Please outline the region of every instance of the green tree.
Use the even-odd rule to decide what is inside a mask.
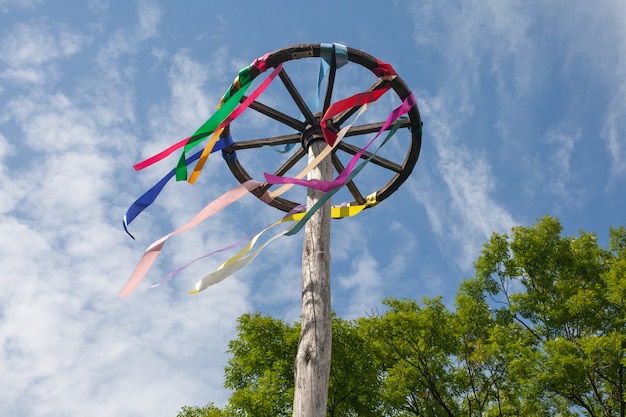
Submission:
[[[516,400],[517,393],[514,387],[507,383],[507,370],[505,360],[494,347],[492,341],[492,336],[498,329],[496,321],[492,314],[481,286],[474,280],[464,280],[457,293],[455,304],[457,308],[456,319],[459,332],[459,340],[457,354],[459,389],[461,393],[463,414],[469,416],[500,415],[516,415],[520,410]]]
[[[357,321],[351,321],[333,318],[333,338],[328,409],[328,416],[333,417],[351,416],[368,417],[380,416],[383,405],[380,392],[382,388],[381,374],[382,360],[382,354],[367,333],[363,332]]]
[[[425,298],[422,306],[413,300],[385,300],[388,310],[380,315],[361,320],[362,326],[370,331],[384,354],[385,360],[380,371],[383,378],[382,402],[387,416],[489,416],[550,415],[544,405],[519,400],[520,390],[509,382],[506,358],[500,353],[494,338],[501,329],[487,302],[481,286],[474,280],[466,280],[461,285],[456,300],[457,312],[447,309],[440,298]]]
[[[456,302],[460,339],[458,357],[460,384],[462,395],[462,415],[471,416],[543,416],[548,417],[557,415],[563,417],[575,415],[569,411],[570,405],[561,398],[547,397],[533,385],[525,383],[535,378],[533,363],[537,353],[525,328],[512,320],[508,309],[493,310],[488,303],[480,282],[474,278],[463,281],[457,294]]]
[[[510,234],[493,234],[475,264],[475,277],[464,280],[458,289],[453,312],[447,308],[440,297],[423,299],[421,305],[413,300],[387,299],[384,313],[351,321],[333,318],[333,350],[327,415],[334,417],[367,416],[407,417],[412,416],[445,416],[492,417],[517,416],[548,417],[553,416],[626,417],[626,231],[623,227],[611,229],[608,249],[600,247],[593,233],[580,232],[576,237],[562,237],[562,227],[558,220],[546,216],[531,227],[514,227]],[[300,331],[299,324],[289,324],[256,313],[239,318],[238,337],[229,344],[230,359],[225,371],[227,388],[233,390],[228,405],[222,410],[210,404],[203,408],[184,407],[178,417],[290,416],[293,397],[293,369]]]
[[[283,321],[255,314],[245,314],[238,319],[238,338],[230,341],[228,351],[231,356],[225,369],[225,387],[232,390],[232,395],[228,404],[240,414],[252,416],[290,416],[293,398],[294,380],[293,367],[299,336],[299,326],[287,324]]]
[[[291,416],[294,384],[293,366],[300,333],[299,324],[291,324],[255,313],[239,317],[238,338],[230,342],[228,352],[232,355],[225,370],[226,379],[225,386],[233,391],[228,405],[239,415],[254,416]],[[328,415],[333,417],[346,416],[379,416],[380,402],[380,355],[371,342],[360,330],[357,323],[334,317],[333,322],[333,347],[328,404]]]
[[[432,299],[425,298],[423,308],[414,300],[403,300],[389,299],[384,302],[388,307],[388,311],[381,315],[361,320],[362,325],[377,343],[385,358],[383,388],[383,400],[390,415],[441,416],[455,416],[460,414],[458,399],[459,389],[454,360],[454,355],[458,348],[458,330],[454,315],[443,304],[440,297]]]
[[[217,407],[212,403],[210,403],[203,407],[198,407],[184,406],[181,410],[177,415],[177,417],[233,417],[236,415],[224,410]]]
[[[562,227],[557,219],[545,217],[532,227],[514,227],[510,237],[505,234],[493,234],[476,263],[476,278],[490,296],[502,330],[493,333],[499,353],[504,357],[508,368],[509,383],[522,387],[518,393],[535,398],[537,402],[551,403],[553,413],[564,412],[563,407],[589,416],[625,416],[624,392],[626,387],[624,377],[626,350],[626,340],[624,295],[625,291],[626,233],[623,228],[611,229],[611,242],[608,250],[599,247],[595,234],[584,232],[575,237],[561,237]]]

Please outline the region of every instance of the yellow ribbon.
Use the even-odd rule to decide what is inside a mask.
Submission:
[[[209,274],[197,282],[194,289],[188,293],[192,294],[196,294],[217,283],[223,280],[248,264],[270,243],[277,238],[286,234],[294,225],[275,235],[253,252],[249,254],[251,250],[263,233],[283,223],[302,220],[307,212],[298,212],[286,216],[269,226],[265,228],[250,239],[243,249],[222,264],[213,272]],[[336,206],[331,208],[331,218],[342,218],[354,216],[358,214],[366,208],[370,207],[377,204],[376,192],[367,197],[365,203],[360,205]]]
[[[213,149],[215,144],[219,138],[221,133],[223,132],[224,128],[221,128],[214,132],[207,143],[195,167],[188,180],[189,183],[193,185],[198,177],[206,162]]]

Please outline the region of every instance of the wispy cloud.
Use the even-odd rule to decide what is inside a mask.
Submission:
[[[352,271],[347,275],[341,275],[337,276],[339,284],[342,288],[350,290],[349,301],[347,306],[341,308],[341,316],[349,319],[353,319],[362,316],[379,304],[382,294],[381,290],[382,278],[377,260],[365,250],[361,254],[354,258],[352,262]]]
[[[492,232],[505,230],[514,224],[511,214],[500,204],[495,201],[493,194],[495,181],[488,163],[483,156],[459,141],[466,136],[453,121],[453,106],[448,105],[444,96],[426,100],[421,105],[422,114],[428,126],[428,136],[432,141],[437,154],[430,156],[436,158],[435,172],[421,172],[427,179],[420,183],[419,189],[412,187],[414,197],[425,207],[433,228],[444,246],[459,248],[455,261],[463,271],[469,270],[483,243]]]
[[[250,50],[260,51],[276,42],[252,27],[237,26],[236,6],[227,3],[208,6],[215,16],[230,16],[214,31],[205,15],[189,16],[190,26],[180,26],[181,5],[128,4],[94,0],[70,13],[54,12],[45,2],[0,0],[0,184],[0,253],[3,289],[0,293],[0,402],[5,413],[18,416],[83,415],[95,416],[175,415],[182,405],[222,404],[229,394],[221,387],[228,340],[236,336],[236,317],[255,308],[292,321],[299,318],[301,236],[276,240],[251,266],[197,296],[187,296],[195,281],[221,263],[230,254],[222,254],[199,262],[156,289],[148,288],[173,268],[237,240],[276,220],[281,214],[250,197],[189,232],[171,240],[137,292],[122,301],[116,295],[149,243],[186,222],[203,206],[236,183],[221,161],[211,160],[195,186],[180,183],[166,187],[163,196],[132,225],[137,241],[127,238],[121,227],[121,216],[132,201],[172,167],[171,161],[136,174],[131,164],[189,135],[210,115],[238,70],[251,62]],[[483,2],[422,2],[408,7],[413,10],[414,49],[387,50],[397,68],[422,68],[401,74],[416,93],[425,123],[423,152],[413,175],[392,198],[354,218],[333,222],[333,307],[343,317],[358,317],[378,306],[382,297],[401,287],[410,296],[443,294],[450,281],[469,270],[488,234],[536,216],[534,211],[517,208],[544,201],[549,211],[577,198],[577,190],[604,186],[578,180],[594,170],[601,170],[600,182],[610,177],[614,188],[626,175],[624,140],[626,103],[624,9],[617,0],[598,5]],[[298,31],[291,31],[295,16],[275,13],[265,23],[281,29],[286,39],[321,32],[318,22],[297,19]],[[347,21],[336,29],[349,46],[369,45],[369,29]],[[272,135],[271,125],[252,113],[235,126],[240,132]],[[266,170],[267,156],[260,150],[248,160]],[[414,213],[427,213],[431,231]],[[590,163],[584,151],[601,149]],[[349,94],[342,80],[336,95]],[[418,83],[422,69],[433,72]],[[413,29],[395,27],[403,37]],[[272,94],[262,97],[274,106]],[[272,86],[286,94],[279,82]]]
[[[454,4],[449,2],[411,6],[418,28],[414,37],[417,48],[436,47],[442,58],[439,70],[445,74],[442,83],[427,88],[435,93],[424,93],[420,104],[425,122],[425,142],[431,142],[435,153],[428,162],[416,196],[425,206],[434,230],[445,244],[458,247],[457,263],[464,269],[469,268],[481,245],[491,232],[505,230],[518,221],[531,221],[533,217],[515,219],[519,210],[505,201],[519,188],[518,198],[544,200],[540,196],[551,195],[556,203],[539,208],[557,214],[562,207],[559,202],[576,202],[580,210],[585,203],[580,176],[573,177],[570,166],[571,160],[590,162],[584,154],[600,136],[584,118],[592,111],[598,112],[601,134],[611,159],[610,174],[614,181],[626,173],[625,153],[621,138],[626,127],[620,115],[624,113],[624,72],[616,69],[623,67],[625,36],[619,17],[624,15],[624,8],[615,1],[601,8],[590,6],[573,7],[567,2],[552,3],[545,8],[530,4],[516,5],[491,1]],[[446,27],[450,36],[444,36],[436,27]]]
[[[549,147],[549,164],[545,164],[543,171],[550,178],[543,178],[542,180],[551,191],[562,199],[564,205],[579,204],[584,200],[580,198],[581,190],[575,186],[571,187],[571,156],[576,144],[580,139],[580,132],[568,132],[567,127],[559,130],[552,130],[547,133],[545,140]]]
[[[122,57],[131,55],[137,53],[142,44],[151,38],[158,36],[158,28],[161,18],[161,9],[155,5],[145,2],[140,2],[137,11],[137,22],[132,28],[126,27],[120,27],[107,39],[105,43],[99,50],[97,54],[96,61],[100,68],[104,70],[102,75],[108,79],[117,81],[122,80],[131,75],[135,75],[136,68],[118,60]]]
[[[22,84],[33,84],[40,85],[53,81],[57,71],[57,66],[50,64],[58,59],[66,59],[79,52],[84,44],[88,42],[88,38],[82,34],[63,25],[52,25],[44,23],[22,23],[17,25],[0,42],[0,59],[4,68],[0,70],[0,79],[5,79],[12,82]]]
[[[626,178],[626,151],[623,138],[626,133],[626,124],[623,117],[626,107],[626,73],[622,70],[626,65],[626,29],[623,23],[626,18],[626,9],[621,1],[607,1],[600,8],[595,5],[582,3],[573,8],[568,2],[547,9],[548,16],[553,19],[566,58],[563,64],[563,73],[569,75],[581,72],[584,76],[581,88],[584,92],[586,82],[590,85],[589,89],[596,94],[592,95],[596,100],[584,104],[599,112],[601,128],[600,133],[611,159],[610,172],[610,183],[622,183]]]
[[[76,76],[74,88],[57,91],[60,64],[78,54],[89,38],[55,26],[18,24],[2,42],[4,68],[1,76],[13,82],[36,86],[2,104],[2,121],[15,127],[0,135],[0,176],[2,180],[0,230],[9,238],[0,240],[4,290],[0,296],[0,340],[5,341],[0,354],[0,402],[14,415],[49,416],[49,404],[56,404],[54,412],[69,415],[86,414],[94,416],[143,414],[172,415],[184,404],[205,401],[207,389],[218,404],[226,399],[221,385],[225,343],[234,336],[236,317],[249,309],[248,285],[234,278],[200,297],[177,297],[191,288],[191,281],[176,280],[152,292],[142,285],[136,297],[121,301],[116,296],[142,251],[141,242],[132,245],[119,226],[122,213],[133,197],[125,192],[119,174],[133,163],[138,137],[129,134],[137,116],[134,100],[136,92],[127,76],[115,77],[123,53],[136,53],[142,41],[155,35],[160,12],[142,4],[135,31],[117,33],[100,55],[104,68],[113,70],[104,89],[98,68]],[[178,242],[182,254],[191,254],[202,241],[202,237]],[[173,96],[199,87],[189,78],[186,86],[176,83],[170,91]],[[166,124],[176,121],[177,114],[166,113],[159,119]],[[180,216],[189,216],[195,206],[187,204]],[[150,279],[165,275],[159,264]],[[15,159],[20,160],[19,173],[11,170]],[[201,388],[197,379],[208,381]],[[155,236],[145,233],[143,240]]]
[[[623,85],[620,89],[622,92],[612,100],[610,109],[605,120],[605,125],[602,131],[602,136],[606,143],[607,149],[611,157],[611,175],[615,182],[623,182],[626,177],[626,147],[624,144],[624,138],[626,134],[626,123],[623,116],[626,114],[626,80]]]
[[[9,11],[11,6],[15,6],[27,9],[32,9],[39,5],[43,3],[43,0],[0,0],[0,11],[5,12],[5,13]]]

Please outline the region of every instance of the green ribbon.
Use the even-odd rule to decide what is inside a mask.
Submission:
[[[184,148],[176,167],[176,181],[186,181],[188,177],[187,169],[186,154],[189,151],[205,138],[216,130],[220,125],[233,111],[242,98],[246,91],[252,83],[252,79],[250,76],[250,68],[249,66],[240,70],[238,78],[240,87],[236,92],[231,95],[231,90],[230,88],[222,98],[223,103],[213,115],[199,128],[191,135]]]

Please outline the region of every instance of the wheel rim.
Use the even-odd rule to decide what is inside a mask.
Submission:
[[[319,123],[322,116],[331,103],[335,85],[337,69],[336,60],[332,59],[323,98],[322,112],[314,114],[308,107],[301,93],[295,86],[287,72],[288,62],[311,58],[320,60],[322,48],[321,44],[302,44],[281,49],[265,56],[266,68],[274,68],[283,63],[279,77],[301,114],[299,119],[258,101],[251,103],[250,108],[294,130],[295,133],[277,136],[239,141],[235,141],[223,151],[230,156],[242,151],[260,148],[264,146],[295,145],[287,159],[272,174],[282,176],[288,173],[298,163],[307,157],[307,145],[314,140],[323,140]],[[408,119],[401,126],[402,130],[407,129],[410,136],[404,158],[400,163],[365,151],[361,158],[372,157],[369,162],[387,171],[390,176],[389,180],[373,192],[364,192],[355,180],[346,183],[346,188],[353,199],[334,205],[363,205],[368,196],[375,195],[376,202],[381,202],[395,192],[410,175],[419,157],[422,135],[421,129],[422,123],[417,105],[413,105],[407,113]],[[360,66],[374,74],[381,62],[374,57],[362,51],[347,46],[347,63]],[[396,76],[389,80],[377,80],[369,89],[383,88],[387,82],[400,101],[405,99],[412,93],[400,76]],[[345,168],[338,153],[350,156],[360,151],[360,147],[345,141],[341,141],[331,155],[334,170],[339,174]],[[355,138],[376,132],[382,127],[383,122],[378,122],[351,126],[345,138]],[[237,180],[241,183],[253,179],[238,158],[226,158],[227,165]],[[285,212],[292,211],[303,204],[286,198],[276,197],[269,204]],[[332,127],[338,131],[361,107],[354,108],[332,118]],[[270,188],[269,184],[251,191],[258,197]],[[251,67],[250,74],[252,80],[261,73],[256,67]],[[233,83],[230,88],[231,94],[238,90],[238,83]],[[236,126],[228,126],[226,132],[232,131]]]

